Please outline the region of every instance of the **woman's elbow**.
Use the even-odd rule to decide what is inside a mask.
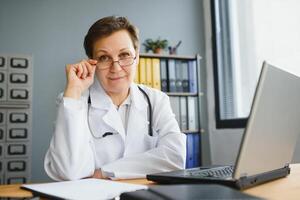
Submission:
[[[88,177],[88,176],[93,174],[91,173],[93,172],[89,173],[91,170],[81,170],[79,169],[83,167],[70,164],[66,164],[65,162],[59,162],[52,157],[54,155],[50,155],[49,153],[49,151],[45,157],[44,164],[44,168],[47,175],[52,179],[56,181],[70,181],[77,180]]]
[[[45,171],[48,176],[52,179],[56,181],[71,181],[78,180],[84,178],[88,177],[86,176],[81,173],[80,173],[74,169],[67,169],[63,171],[59,171],[59,173],[55,168],[51,167],[51,166],[50,162],[46,167],[45,165]]]

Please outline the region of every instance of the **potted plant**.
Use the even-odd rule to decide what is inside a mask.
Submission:
[[[147,38],[143,44],[145,46],[146,50],[146,52],[152,51],[154,53],[162,53],[160,52],[168,47],[168,41],[166,39],[162,40],[159,38],[156,40],[148,39]]]

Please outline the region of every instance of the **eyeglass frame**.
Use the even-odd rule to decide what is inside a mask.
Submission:
[[[115,61],[110,57],[111,59],[111,63],[105,67],[103,68],[104,67],[99,67],[98,65],[99,63],[96,64],[99,69],[104,70],[109,68],[112,67],[115,62],[116,62],[118,63],[121,68],[122,66],[122,68],[131,66],[135,61],[137,57],[137,56],[134,57],[132,56],[129,57],[124,59],[120,59]],[[127,65],[121,65],[120,62],[121,60],[125,60],[128,59],[130,58],[132,59],[132,63]],[[97,58],[96,60],[99,62]]]

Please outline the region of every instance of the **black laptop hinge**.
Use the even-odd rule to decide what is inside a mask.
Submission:
[[[289,168],[289,163],[286,163],[285,166],[285,168]]]
[[[247,173],[243,173],[240,175],[240,179],[246,179],[247,177]]]
[[[291,168],[290,170],[289,163],[287,163],[284,168],[288,169],[288,174],[290,174]]]

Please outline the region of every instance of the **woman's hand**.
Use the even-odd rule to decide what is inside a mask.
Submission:
[[[71,98],[78,99],[82,96],[80,95],[93,84],[95,71],[97,62],[98,61],[90,59],[88,60],[82,60],[81,62],[74,64],[70,64],[66,65],[66,69],[67,83],[64,93],[64,97],[69,97]]]
[[[101,169],[96,169],[94,172],[93,176],[90,178],[104,179],[104,177],[102,175]]]

